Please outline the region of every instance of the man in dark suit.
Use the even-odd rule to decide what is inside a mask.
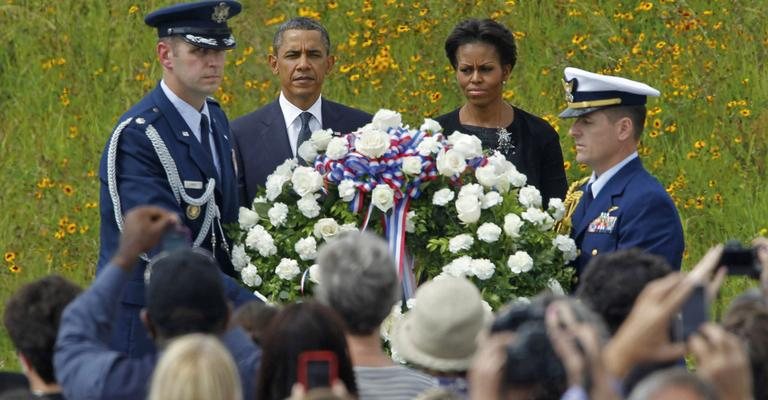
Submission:
[[[370,114],[321,98],[322,85],[326,74],[332,69],[335,59],[330,53],[331,46],[328,31],[315,20],[301,17],[292,19],[280,25],[273,39],[273,54],[268,55],[272,72],[280,78],[281,92],[277,100],[232,122],[232,130],[235,142],[235,150],[238,167],[238,184],[241,206],[250,207],[258,186],[264,186],[267,177],[279,165],[287,159],[297,156],[302,144],[310,138],[312,132],[321,129],[329,129],[335,132],[349,133],[370,122],[372,118]]]
[[[216,102],[207,97],[215,91],[221,82],[226,51],[236,45],[226,20],[240,12],[241,6],[237,1],[217,0],[174,5],[150,13],[145,19],[146,24],[157,28],[159,39],[155,49],[163,70],[163,78],[159,85],[121,117],[105,148],[100,165],[100,212],[101,216],[100,247],[97,274],[101,273],[116,251],[125,213],[136,206],[150,204],[162,207],[178,214],[189,233],[191,246],[204,247],[214,254],[225,273],[234,274],[222,225],[237,221],[238,210],[236,181],[228,120]],[[125,288],[112,335],[111,347],[135,357],[155,350],[139,319],[139,311],[145,302],[144,266],[154,250],[143,256],[136,268],[132,269],[133,278]],[[225,281],[229,298],[237,304],[255,298],[228,276]]]
[[[591,167],[593,171],[587,183],[581,187],[583,194],[571,217],[572,226],[571,235],[580,250],[575,263],[579,274],[593,256],[621,249],[636,247],[665,258],[674,269],[680,269],[684,247],[683,232],[679,216],[674,203],[661,184],[643,168],[636,151],[645,121],[647,96],[660,96],[657,90],[645,84],[622,78],[597,74],[574,68],[566,68],[564,83],[568,108],[560,114],[560,118],[577,118],[569,132],[575,143],[577,161]]]

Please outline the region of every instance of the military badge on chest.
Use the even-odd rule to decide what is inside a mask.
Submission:
[[[609,234],[613,232],[619,216],[614,216],[610,215],[612,211],[618,210],[619,206],[613,206],[605,212],[601,212],[600,215],[591,222],[588,227],[588,233],[605,233]]]

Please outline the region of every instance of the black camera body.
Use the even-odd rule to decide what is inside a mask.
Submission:
[[[728,267],[728,275],[741,275],[749,277],[753,279],[759,279],[762,269],[761,265],[757,257],[757,249],[753,247],[745,247],[738,241],[731,240],[725,243],[722,255],[719,264]]]

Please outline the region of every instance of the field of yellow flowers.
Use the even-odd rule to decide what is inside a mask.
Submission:
[[[337,67],[326,80],[325,97],[374,112],[379,108],[399,109],[410,123],[451,110],[463,102],[442,49],[444,38],[459,19],[488,16],[504,23],[516,34],[520,57],[504,95],[509,101],[548,120],[560,133],[569,180],[586,175],[588,171],[573,161],[574,151],[567,133],[570,123],[555,117],[563,105],[562,69],[569,65],[647,82],[662,91],[662,98],[651,101],[641,152],[646,166],[664,183],[679,208],[686,233],[685,267],[689,267],[713,244],[732,238],[743,240],[768,233],[768,179],[766,159],[768,152],[768,81],[765,74],[768,57],[768,3],[761,0],[543,1],[390,0],[334,1],[243,0],[243,13],[231,21],[239,44],[229,55],[226,77],[216,96],[232,120],[276,98],[279,87],[266,62],[276,25],[296,15],[319,18],[330,31]],[[105,142],[118,117],[156,83],[162,73],[154,58],[155,31],[142,23],[146,13],[171,1],[99,0],[0,0],[0,208],[0,300],[4,301],[19,285],[50,273],[59,273],[87,286],[93,276],[98,246],[98,161]],[[0,334],[0,369],[18,369],[6,334]],[[726,291],[732,293],[750,283],[730,280]]]

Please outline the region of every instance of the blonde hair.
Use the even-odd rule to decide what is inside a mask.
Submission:
[[[233,400],[243,400],[242,389],[238,371],[234,361],[229,352],[215,336],[202,334],[189,334],[178,338],[172,341],[160,358],[153,374],[148,400],[206,400],[210,399]]]

